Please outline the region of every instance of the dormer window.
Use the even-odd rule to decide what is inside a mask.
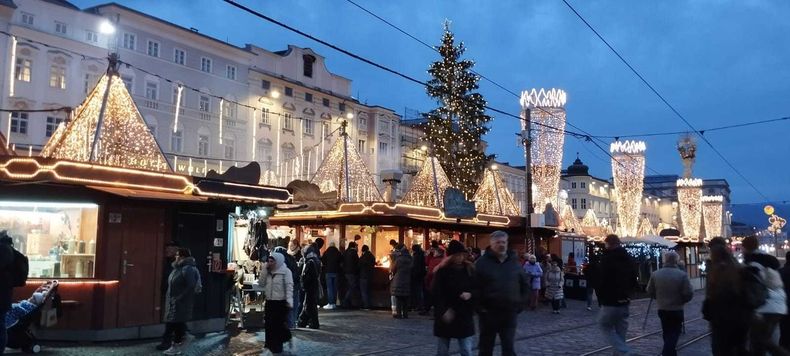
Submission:
[[[314,56],[310,55],[304,55],[303,58],[303,76],[312,78],[313,74],[313,65],[315,61],[316,60]]]

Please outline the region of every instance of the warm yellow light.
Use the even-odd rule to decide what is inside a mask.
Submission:
[[[434,207],[441,207],[443,203],[444,191],[452,185],[438,159],[432,156],[425,160],[421,169],[415,176],[408,190],[401,200],[401,203],[412,205]],[[436,173],[434,179],[434,169]],[[438,201],[437,198],[437,189],[438,191]]]
[[[99,32],[103,34],[110,35],[115,33],[116,29],[114,25],[108,20],[104,20],[100,23],[99,28]]]
[[[499,215],[514,216],[520,215],[519,209],[512,195],[502,180],[501,176],[497,170],[493,169],[489,169],[484,172],[484,178],[474,195],[472,199],[475,203],[477,211],[483,213]]]
[[[275,99],[279,98],[280,96],[280,92],[276,90],[272,90],[270,93],[270,96]]]
[[[612,154],[612,168],[614,180],[615,199],[617,204],[617,212],[618,216],[617,231],[619,235],[624,236],[636,237],[638,233],[640,207],[644,184],[645,154],[646,146],[643,141],[616,141],[611,144],[610,150]]]
[[[347,112],[349,113],[346,113],[345,117],[348,119],[352,119],[354,118],[354,114],[351,112]]]
[[[714,237],[722,236],[723,224],[722,226],[723,214],[723,196],[703,196],[701,200],[702,202],[703,220],[705,228],[705,241],[708,241]]]
[[[691,242],[698,242],[700,235],[700,226],[702,222],[702,179],[684,178],[677,180],[677,188],[683,235],[681,240]]]
[[[310,182],[317,185],[322,192],[336,191],[340,201],[350,202],[371,201],[382,201],[383,199],[367,167],[357,151],[356,144],[351,142],[348,135],[341,135],[335,142]],[[349,189],[346,189],[346,157],[347,161]],[[347,158],[345,153],[347,148]]]

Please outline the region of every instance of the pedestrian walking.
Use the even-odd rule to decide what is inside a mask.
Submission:
[[[418,314],[423,315],[428,315],[433,305],[432,286],[435,271],[438,266],[445,257],[445,251],[439,247],[438,243],[435,243],[436,247],[431,249],[428,256],[426,256],[426,260],[427,270],[423,285],[426,292],[424,300],[424,309]]]
[[[263,289],[263,293],[266,299],[264,310],[265,348],[275,355],[283,353],[283,343],[291,340],[291,334],[287,320],[290,308],[293,308],[293,290],[294,286],[292,273],[285,263],[285,256],[275,251],[268,258],[259,278],[259,286]]]
[[[327,304],[323,309],[335,309],[337,302],[338,274],[341,270],[341,262],[342,256],[334,242],[330,242],[328,247],[321,258],[325,274],[325,280],[327,292]]]
[[[747,337],[749,330],[748,322],[751,318],[752,310],[746,306],[746,301],[744,297],[743,282],[741,275],[741,268],[729,250],[724,239],[716,237],[709,242],[710,262],[707,269],[708,273],[702,312],[704,319],[709,321],[711,333],[711,346],[713,355],[717,356],[742,355],[748,355],[746,348]]]
[[[563,289],[564,285],[564,274],[562,269],[558,265],[556,260],[552,260],[549,269],[545,274],[546,278],[546,298],[550,300],[552,305],[552,314],[559,314],[560,305],[564,297],[564,293]]]
[[[300,282],[299,279],[299,270],[297,262],[294,260],[293,256],[289,254],[285,247],[279,246],[274,248],[274,253],[282,255],[284,258],[284,265],[288,268],[291,273],[292,278],[293,290],[291,301],[292,307],[288,309],[287,322],[290,329],[296,328],[296,320],[298,317],[298,309],[296,309],[297,289]]]
[[[289,325],[293,328],[295,328],[298,321],[299,314],[301,311],[301,306],[304,295],[301,285],[301,273],[303,264],[301,249],[298,242],[295,240],[290,240],[285,263],[288,264],[288,255],[295,263],[295,269],[291,269],[294,282],[293,303],[293,307],[289,315]]]
[[[529,281],[530,292],[528,300],[528,305],[531,310],[536,310],[538,302],[540,289],[541,289],[543,272],[539,263],[537,263],[537,259],[535,255],[528,255],[527,261],[524,265],[524,269]]]
[[[6,231],[0,231],[0,277],[0,311],[0,355],[4,355],[4,350],[7,344],[6,315],[11,308],[13,289],[16,287],[21,287],[26,284],[29,268],[29,264],[27,258],[13,247],[13,241]]]
[[[168,278],[168,286],[165,305],[165,332],[163,336],[163,343],[171,343],[171,347],[163,352],[167,355],[180,355],[185,347],[186,322],[192,319],[195,295],[202,287],[199,272],[189,249],[181,247],[177,250],[173,264],[173,268]]]
[[[790,350],[790,312],[788,315],[784,315],[780,323],[780,346],[786,350]],[[785,265],[779,270],[783,284],[786,296],[790,296],[790,251],[787,251],[785,258]],[[787,304],[790,311],[790,298],[786,298]]]
[[[422,310],[424,307],[423,296],[424,298],[424,281],[426,273],[426,256],[419,244],[413,244],[412,249],[413,265],[411,279],[411,295],[410,306],[412,310],[417,311]]]
[[[546,291],[546,280],[545,275],[551,265],[551,255],[547,253],[543,257],[540,264],[544,275],[542,276],[541,281],[541,288],[539,297],[541,302],[545,302],[547,300],[545,295]]]
[[[347,249],[343,252],[343,261],[342,266],[346,282],[346,292],[341,305],[344,308],[350,309],[354,307],[353,303],[353,299],[355,295],[359,294],[359,259],[357,247],[357,243],[353,241],[348,243]]]
[[[362,308],[366,310],[371,308],[370,291],[370,281],[372,280],[376,262],[375,257],[370,251],[370,248],[366,245],[362,245],[362,255],[359,259],[359,283],[362,302]]]
[[[586,309],[590,312],[592,309],[592,303],[594,291],[595,273],[598,267],[597,264],[590,263],[590,259],[586,256],[583,261],[582,268],[582,275],[584,276],[586,284]]]
[[[676,346],[681,333],[684,319],[684,305],[693,299],[693,289],[689,278],[685,271],[678,268],[679,255],[673,251],[663,253],[663,267],[653,272],[647,286],[647,291],[651,298],[655,299],[663,333],[663,343],[662,356],[677,356]]]
[[[448,245],[447,256],[438,267],[434,279],[432,294],[435,296],[436,305],[434,315],[434,334],[438,339],[437,356],[444,356],[449,355],[449,347],[452,339],[457,339],[461,356],[472,356],[472,344],[475,331],[473,316],[474,308],[473,294],[474,272],[474,264],[468,260],[468,254],[460,242],[453,240]]]
[[[778,259],[759,250],[759,239],[754,235],[745,237],[742,241],[742,248],[744,252],[744,262],[749,270],[762,282],[767,291],[765,302],[756,309],[751,322],[750,334],[750,346],[752,354],[762,356],[769,351],[773,355],[790,355],[788,351],[779,346],[773,339],[773,335],[781,319],[788,314],[787,299],[781,277],[778,271],[780,265]]]
[[[313,329],[319,329],[320,324],[319,321],[317,307],[319,299],[322,297],[323,289],[320,282],[321,270],[320,250],[323,246],[324,242],[322,238],[317,238],[305,251],[303,259],[303,265],[301,273],[301,282],[304,293],[304,299],[302,302],[302,309],[299,316],[298,327],[307,327]]]
[[[404,319],[408,318],[408,302],[411,291],[411,272],[413,264],[413,260],[407,249],[402,243],[397,246],[398,255],[393,264],[391,270],[392,278],[390,288],[391,295],[396,298],[396,304],[394,318],[400,319]]]
[[[604,336],[616,351],[625,355],[631,355],[631,349],[626,343],[626,335],[628,327],[630,296],[637,284],[637,276],[634,263],[626,251],[621,245],[618,235],[610,234],[604,240],[606,248],[601,258],[596,291],[601,308],[599,313],[598,322]]]
[[[496,337],[499,335],[503,356],[510,356],[515,355],[514,346],[514,338],[517,325],[517,314],[521,312],[530,289],[527,280],[526,274],[518,262],[518,258],[514,251],[508,249],[508,234],[502,231],[495,231],[490,236],[490,244],[482,256],[475,264],[475,284],[480,297],[478,305],[480,335],[478,344],[480,356],[488,356],[492,355]]]

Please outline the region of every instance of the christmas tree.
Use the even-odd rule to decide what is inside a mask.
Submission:
[[[453,185],[470,197],[474,194],[487,163],[492,157],[485,154],[481,142],[481,137],[490,130],[486,125],[492,118],[485,114],[486,100],[477,92],[480,76],[472,72],[473,61],[460,58],[466,50],[462,42],[456,47],[454,37],[446,21],[441,45],[436,47],[442,58],[431,64],[428,72],[433,78],[428,81],[427,94],[438,102],[439,107],[427,113],[426,140],[431,144],[434,156],[439,159]]]

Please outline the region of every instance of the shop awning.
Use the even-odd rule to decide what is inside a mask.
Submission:
[[[172,193],[151,191],[122,188],[118,188],[94,186],[88,186],[88,188],[128,198],[137,199],[162,200],[177,201],[203,202],[208,200],[208,198],[186,194]]]

